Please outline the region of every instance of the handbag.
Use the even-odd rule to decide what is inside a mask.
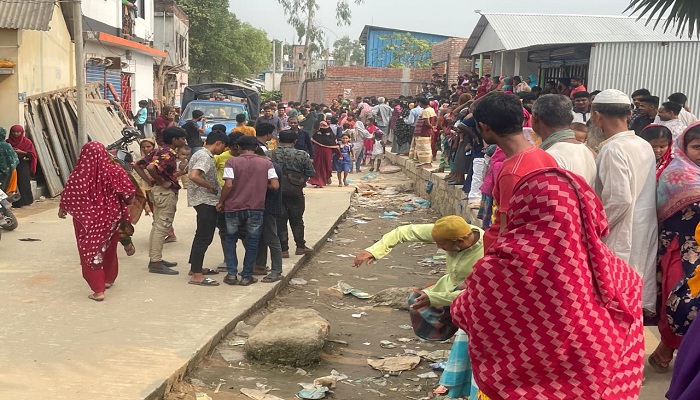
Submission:
[[[692,322],[695,318],[700,308],[700,266],[698,266],[692,274],[679,281],[670,293],[666,303],[666,312],[669,325],[672,331],[680,336],[684,335],[688,330]]]

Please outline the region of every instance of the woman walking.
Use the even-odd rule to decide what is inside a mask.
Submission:
[[[323,121],[319,124],[318,132],[315,133],[311,139],[314,147],[314,155],[313,162],[316,175],[307,182],[319,188],[325,187],[330,182],[333,171],[333,155],[338,152],[338,147],[336,135],[331,130],[327,122]]]
[[[392,150],[390,152],[401,155],[408,155],[412,137],[413,127],[405,123],[405,119],[409,117],[410,111],[408,105],[404,103],[400,103],[399,106],[401,110],[394,124]]]
[[[19,164],[16,168],[17,174],[17,184],[19,193],[21,198],[13,203],[13,207],[18,208],[30,205],[34,202],[31,186],[31,176],[35,175],[38,161],[36,150],[32,142],[24,134],[24,128],[20,125],[15,125],[10,128],[10,135],[7,141],[15,151],[19,160]]]
[[[93,292],[87,297],[95,301],[103,301],[105,297],[104,291],[114,283],[118,273],[117,245],[120,238],[119,228],[122,222],[130,220],[126,205],[132,201],[135,189],[125,170],[112,162],[104,146],[97,142],[89,142],[82,148],[75,168],[68,180],[62,194],[58,214],[59,218],[65,218],[68,213],[72,214],[73,222],[83,275]]]
[[[667,372],[675,351],[679,348],[682,338],[672,331],[669,323],[683,323],[687,321],[669,321],[666,314],[666,302],[672,289],[682,279],[691,274],[700,263],[700,253],[695,236],[696,228],[700,222],[700,123],[695,123],[687,128],[677,141],[674,158],[660,176],[657,191],[657,213],[659,221],[659,246],[657,271],[659,295],[657,302],[658,325],[661,341],[654,352],[649,357],[648,362],[658,372]]]
[[[11,179],[19,162],[17,154],[9,143],[6,142],[7,131],[4,128],[0,127],[0,189],[6,192],[7,195],[14,190],[8,190],[13,188],[8,187]]]

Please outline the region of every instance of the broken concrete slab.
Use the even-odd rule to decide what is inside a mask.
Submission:
[[[280,309],[267,316],[253,329],[245,346],[246,355],[252,359],[264,362],[298,367],[312,364],[320,360],[320,354],[330,330],[330,323],[316,311],[309,309]]]

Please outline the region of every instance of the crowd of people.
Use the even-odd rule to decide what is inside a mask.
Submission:
[[[643,325],[658,326],[661,342],[646,362],[657,373],[667,372],[677,351],[669,400],[693,399],[700,385],[700,325],[692,323],[700,306],[700,123],[688,108],[686,95],[677,93],[655,95],[643,88],[628,95],[616,89],[588,92],[581,76],[548,83],[540,89],[536,77],[464,77],[448,91],[418,96],[337,98],[328,104],[264,103],[261,116],[251,122],[241,113],[233,130],[216,124],[206,136],[203,113],[196,110],[181,129],[174,121],[172,108],[166,106],[154,123],[155,137],[140,141],[141,155],[130,173],[113,161],[103,145],[92,141],[83,147],[61,197],[59,217],[72,216],[83,275],[91,289],[90,300],[101,301],[118,276],[117,246],[121,243],[127,255],[134,255],[133,229],[144,213],[151,216],[148,273],[178,276],[177,262],[164,260],[164,244],[178,240],[173,229],[180,189],[187,187],[187,204],[196,211],[196,226],[189,257],[189,285],[220,286],[213,276],[223,273],[222,283],[243,286],[282,279],[282,260],[290,256],[290,226],[297,256],[313,253],[304,240],[305,186],[320,188],[333,184],[348,186],[348,174],[379,171],[387,148],[414,161],[418,166],[445,173],[449,185],[462,185],[467,206],[478,211],[479,223],[468,223],[459,216],[447,216],[432,224],[400,226],[356,256],[355,267],[381,259],[402,242],[434,243],[447,253],[447,274],[430,287],[416,289],[407,300],[415,334],[426,340],[455,339],[440,385],[450,398],[470,395],[479,399],[548,398],[635,399],[640,394],[645,360]],[[36,151],[20,125],[11,127],[9,139],[0,128],[0,183],[6,192],[16,180],[18,207],[31,202],[31,187],[26,186],[37,165]],[[224,261],[217,268],[204,268],[204,257],[218,231]],[[235,249],[241,239],[246,253],[241,267]]]

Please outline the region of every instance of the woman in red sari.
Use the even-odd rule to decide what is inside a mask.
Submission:
[[[602,204],[591,187],[579,176],[559,168],[534,170],[519,181],[511,199],[505,230],[464,281],[466,289],[451,305],[452,320],[469,334],[469,350],[475,379],[483,399],[637,399],[641,388],[645,349],[641,301],[642,280],[639,275],[604,245],[601,239],[608,234],[608,223]]]
[[[339,148],[336,136],[332,131],[327,122],[321,121],[319,125],[319,131],[314,134],[311,139],[314,146],[314,155],[313,162],[316,175],[307,182],[319,188],[324,187],[330,183],[333,170],[332,162],[334,153],[337,153]]]
[[[10,128],[10,133],[7,141],[16,152],[19,160],[19,164],[16,168],[17,174],[17,184],[19,193],[21,198],[13,203],[13,208],[19,208],[32,204],[34,200],[31,188],[31,176],[35,175],[38,161],[37,153],[32,141],[27,138],[24,134],[24,128],[20,125],[15,125]]]
[[[117,247],[120,237],[119,227],[123,221],[129,221],[129,214],[127,210],[127,204],[132,201],[135,189],[125,170],[112,162],[103,144],[96,142],[88,142],[81,150],[77,163],[66,184],[62,194],[58,214],[59,218],[65,218],[68,212],[73,216],[73,222],[83,275],[93,292],[88,298],[97,301],[103,301],[105,297],[104,291],[114,283],[118,273]]]

